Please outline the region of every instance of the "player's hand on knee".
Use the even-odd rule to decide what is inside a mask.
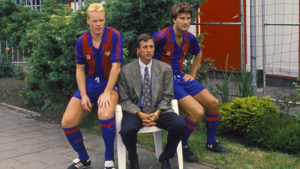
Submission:
[[[92,102],[91,104],[90,100],[88,96],[83,96],[81,99],[81,105],[84,110],[90,112],[92,108]]]
[[[185,74],[183,78],[185,82],[186,81],[189,81],[194,80],[194,76],[193,78],[190,74]]]
[[[111,97],[110,93],[105,93],[105,92],[101,94],[98,99],[97,104],[98,102],[98,107],[103,108],[111,106]]]

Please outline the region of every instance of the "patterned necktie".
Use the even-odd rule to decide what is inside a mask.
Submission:
[[[143,112],[147,114],[150,114],[151,112],[151,83],[149,77],[148,67],[145,67],[144,74],[143,91],[142,97],[143,99]]]

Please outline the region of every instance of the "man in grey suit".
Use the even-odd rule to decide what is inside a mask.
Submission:
[[[137,53],[138,59],[122,67],[118,81],[119,87],[120,101],[123,111],[123,116],[120,134],[127,150],[131,169],[139,169],[138,157],[136,149],[137,137],[137,133],[139,129],[145,126],[156,126],[164,129],[168,131],[167,143],[162,153],[159,158],[163,169],[170,169],[169,159],[174,157],[175,152],[179,142],[182,139],[184,130],[186,126],[185,122],[177,115],[171,107],[171,101],[173,98],[173,77],[171,67],[165,63],[156,60],[152,60],[155,48],[153,37],[147,34],[141,34],[137,40]]]

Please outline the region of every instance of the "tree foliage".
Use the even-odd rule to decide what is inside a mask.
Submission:
[[[26,30],[29,28],[33,21],[39,20],[44,16],[43,13],[33,10],[31,10],[31,8],[16,4],[14,1],[10,0],[0,0],[0,31],[1,29],[0,39],[6,39],[10,42],[15,46],[19,46],[22,42],[23,39],[25,35]],[[24,47],[24,42],[23,45]]]
[[[86,16],[84,11],[78,11],[73,13],[72,10],[58,0],[48,0],[43,7],[44,11],[47,15],[30,29],[27,30],[26,37],[28,43],[32,43],[35,49],[31,57],[29,58],[30,66],[28,70],[28,76],[26,80],[28,88],[22,92],[22,97],[23,95],[27,104],[43,106],[43,109],[47,109],[62,110],[70,97],[73,93],[76,87],[75,74],[74,49],[77,38],[88,29],[87,28],[85,21]]]

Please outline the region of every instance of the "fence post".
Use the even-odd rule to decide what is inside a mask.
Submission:
[[[76,0],[74,0],[73,4],[74,2],[74,11],[76,11],[76,2],[77,4]]]
[[[10,62],[14,62],[14,53],[13,55],[14,49],[12,45],[11,48],[11,53],[12,59],[11,57],[12,61]]]
[[[241,73],[244,73],[245,71],[245,52],[244,37],[244,28],[245,30],[244,25],[244,5],[243,1],[245,0],[240,0],[240,10],[241,24],[240,29],[241,27]]]
[[[16,62],[20,62],[20,56],[19,58],[20,53],[19,50],[19,46],[17,49],[17,58]]]
[[[252,94],[256,95],[257,88],[256,83],[256,71],[257,73],[256,66],[256,0],[252,0],[251,2],[250,0],[250,51],[251,69],[252,85],[254,90],[253,91],[254,93]]]
[[[25,62],[24,55],[24,48],[22,48],[22,61]]]
[[[2,44],[1,46],[2,41],[0,39],[0,59],[2,64],[3,62],[2,57],[3,59],[2,54]]]
[[[6,58],[8,61],[8,50],[9,50],[7,38],[6,39]]]
[[[263,57],[263,76],[262,74],[263,82],[263,96],[266,96],[266,48],[265,39],[266,41],[265,32],[265,27],[266,29],[265,24],[265,2],[266,1],[262,0],[262,41]]]

